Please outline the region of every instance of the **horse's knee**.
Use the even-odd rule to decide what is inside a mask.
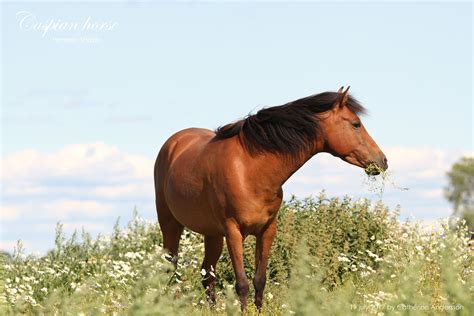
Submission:
[[[245,278],[241,278],[243,279],[238,279],[235,286],[236,286],[236,291],[240,298],[241,297],[247,297],[249,290],[249,284],[247,279]]]
[[[257,275],[255,275],[253,281],[253,283],[256,293],[263,291],[264,287],[265,289],[266,281],[266,275],[261,276]]]

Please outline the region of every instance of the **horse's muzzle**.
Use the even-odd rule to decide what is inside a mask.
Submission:
[[[388,169],[388,161],[385,155],[382,155],[381,159],[378,160],[380,161],[370,161],[364,169],[367,175],[372,176],[378,175],[382,172]]]

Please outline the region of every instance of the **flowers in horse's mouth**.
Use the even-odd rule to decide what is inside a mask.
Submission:
[[[382,168],[377,164],[373,162],[372,162],[368,164],[369,165],[365,167],[364,171],[365,171],[367,175],[372,176],[378,175],[384,172],[384,169]]]

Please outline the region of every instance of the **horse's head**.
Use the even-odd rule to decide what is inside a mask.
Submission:
[[[365,169],[366,173],[370,175],[376,175],[380,173],[380,170],[386,170],[388,166],[386,157],[372,138],[368,133],[357,114],[348,105],[349,100],[348,87],[344,92],[342,87],[339,91],[341,97],[337,99],[336,103],[332,109],[324,113],[320,117],[320,125],[324,133],[324,143],[325,151],[342,159],[347,162]]]

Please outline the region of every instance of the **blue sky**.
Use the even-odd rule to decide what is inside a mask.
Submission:
[[[381,148],[387,151],[396,182],[412,188],[406,192],[388,188],[383,198],[390,206],[402,204],[402,215],[428,219],[449,215],[450,208],[443,198],[444,174],[450,164],[464,154],[473,154],[472,76],[472,3],[224,3],[104,3],[2,3],[2,185],[2,248],[8,248],[17,239],[24,239],[29,251],[44,251],[51,243],[55,222],[63,221],[69,229],[84,227],[94,232],[108,231],[117,215],[128,219],[135,204],[145,218],[154,219],[151,165],[162,143],[174,132],[190,126],[215,128],[261,107],[276,105],[314,93],[336,89],[342,85],[351,85],[351,91],[371,112],[363,121]],[[287,184],[285,192],[303,196],[327,189],[330,195],[374,196],[364,188],[360,170],[323,155],[317,157]],[[40,31],[20,27],[18,14],[25,10],[43,24],[51,19],[82,23],[90,16],[92,21],[117,23],[112,31],[50,31],[43,37]],[[65,43],[63,39],[76,40],[81,38],[98,39],[98,43]]]

